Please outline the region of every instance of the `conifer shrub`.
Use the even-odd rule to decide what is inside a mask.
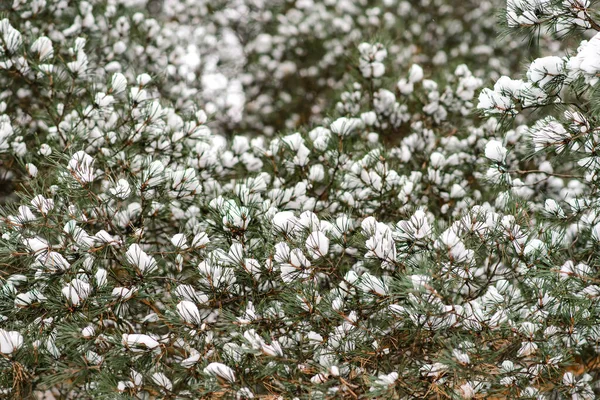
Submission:
[[[599,135],[600,17],[596,3],[587,0],[421,1],[164,0],[14,1],[0,19],[0,236],[0,391],[6,398],[109,399],[290,398],[305,399],[367,398],[390,399],[455,398],[594,399],[598,393],[600,337],[600,266]]]

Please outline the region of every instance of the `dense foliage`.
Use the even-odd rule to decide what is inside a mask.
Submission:
[[[594,399],[600,379],[600,258],[599,145],[600,8],[588,0],[510,0],[506,2],[465,0],[214,0],[97,0],[70,2],[59,0],[14,0],[0,19],[0,295],[0,391],[8,398],[209,398],[463,398]]]

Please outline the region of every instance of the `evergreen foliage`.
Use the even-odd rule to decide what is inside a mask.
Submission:
[[[0,392],[7,398],[107,399],[290,398],[304,399],[367,398],[389,399],[454,398],[593,399],[600,390],[600,249],[599,144],[600,9],[592,0],[421,1],[377,0],[166,0],[162,2],[139,0],[14,0],[0,20],[0,293]]]

